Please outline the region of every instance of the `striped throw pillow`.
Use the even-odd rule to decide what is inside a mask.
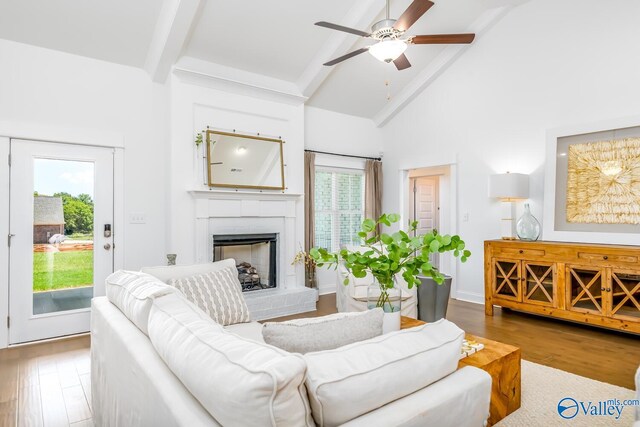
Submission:
[[[171,279],[168,284],[180,290],[186,298],[195,304],[206,313],[215,321],[223,326],[250,321],[250,314],[242,293],[236,267],[230,268],[183,278]]]

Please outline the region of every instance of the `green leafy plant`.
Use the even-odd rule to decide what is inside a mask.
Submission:
[[[377,220],[365,219],[358,234],[363,242],[361,250],[343,249],[333,254],[324,248],[312,248],[309,252],[310,257],[314,259],[318,267],[327,266],[337,267],[341,262],[355,278],[365,278],[368,271],[378,282],[382,291],[377,306],[384,307],[389,301],[388,290],[394,288],[395,277],[400,274],[407,283],[409,288],[421,285],[420,276],[431,277],[438,284],[444,283],[444,276],[430,261],[430,254],[452,252],[455,257],[459,257],[462,262],[466,262],[471,252],[465,248],[465,242],[457,235],[441,235],[436,231],[422,235],[409,236],[417,231],[417,221],[409,223],[409,233],[401,230],[391,234],[378,233],[378,225],[389,227],[400,220],[399,214],[383,214]],[[344,281],[345,286],[350,282],[348,276]]]
[[[199,147],[203,142],[203,137],[201,133],[199,133],[196,135],[195,142],[196,146]]]

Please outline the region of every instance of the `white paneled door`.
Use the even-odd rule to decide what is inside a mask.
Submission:
[[[439,176],[427,176],[412,178],[411,182],[412,188],[412,211],[411,213],[412,219],[418,222],[416,233],[421,234],[429,233],[439,228]],[[433,253],[431,261],[436,267],[439,267],[439,257]]]
[[[12,139],[10,145],[11,155],[10,186],[9,312],[10,316],[9,341],[14,344],[90,331],[90,298],[104,294],[104,280],[113,270],[114,166],[114,149],[108,148]]]

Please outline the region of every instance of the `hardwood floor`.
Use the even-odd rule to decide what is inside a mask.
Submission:
[[[455,300],[451,300],[447,317],[467,332],[520,347],[524,359],[623,387],[634,389],[634,373],[640,363],[640,338],[636,336],[579,325],[500,309],[496,309],[493,317],[484,316],[484,306]],[[68,426],[79,427],[92,426],[91,413],[89,336],[82,336],[73,338],[0,350],[0,427],[19,426]],[[276,319],[281,320],[330,314],[335,312],[335,294],[320,296],[317,311]]]
[[[68,426],[79,427],[92,426],[90,378],[90,357],[89,353],[90,337],[86,335],[67,339],[0,350],[0,426],[44,426]]]

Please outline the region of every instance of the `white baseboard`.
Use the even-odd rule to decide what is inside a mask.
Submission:
[[[334,284],[322,284],[324,285],[319,285],[318,289],[319,295],[324,295],[334,293],[336,292],[336,285]]]
[[[458,290],[453,298],[459,300],[484,305],[485,301],[484,295],[472,292]]]

